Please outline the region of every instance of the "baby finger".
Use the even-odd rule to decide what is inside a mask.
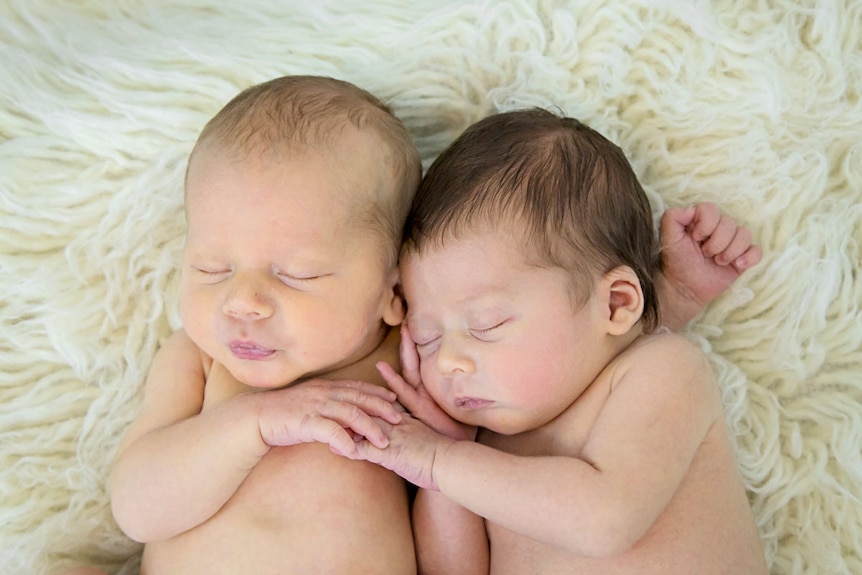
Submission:
[[[375,446],[385,448],[389,443],[389,439],[381,427],[384,420],[374,418],[355,404],[346,402],[331,401],[324,404],[319,411],[322,416],[339,424],[343,428],[349,429],[359,435],[364,437]],[[351,454],[355,449],[355,441],[350,450]],[[351,437],[345,430],[345,436]]]
[[[397,398],[395,394],[386,390],[389,395],[381,397],[377,394],[369,394],[367,389],[340,388],[335,390],[332,399],[341,402],[354,405],[367,414],[380,417],[389,422],[395,424],[401,422],[401,413],[396,406],[394,402]]]

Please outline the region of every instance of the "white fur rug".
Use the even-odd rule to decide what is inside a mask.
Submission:
[[[764,262],[715,302],[688,330],[709,353],[724,389],[728,416],[737,435],[740,461],[772,571],[777,574],[862,574],[862,155],[862,0],[583,1],[287,1],[4,0],[0,8],[0,574],[50,574],[83,562],[113,570],[133,570],[139,548],[120,533],[111,518],[106,480],[119,438],[136,411],[147,367],[160,341],[177,325],[177,264],[184,226],[181,189],[186,156],[204,122],[241,88],[288,72],[326,74],[353,81],[389,101],[413,133],[427,163],[467,125],[492,111],[527,106],[557,107],[590,123],[627,149],[658,211],[665,206],[710,199],[750,228],[765,250]]]

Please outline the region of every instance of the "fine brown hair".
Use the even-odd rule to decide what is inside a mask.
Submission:
[[[203,150],[216,149],[242,158],[252,155],[267,157],[276,162],[286,156],[320,148],[336,141],[347,124],[375,133],[382,145],[379,151],[382,165],[387,165],[393,176],[385,178],[384,189],[372,189],[368,199],[358,198],[361,211],[356,218],[380,229],[393,247],[393,261],[397,254],[406,215],[421,176],[421,164],[418,152],[407,129],[385,104],[369,92],[351,83],[330,77],[294,75],[277,78],[246,88],[231,100],[203,127],[189,161]]]
[[[497,113],[474,124],[437,158],[428,171],[416,195],[405,228],[403,252],[407,254],[443,245],[447,238],[455,238],[482,225],[514,234],[521,234],[527,251],[540,257],[540,264],[560,267],[571,272],[577,300],[582,304],[590,294],[590,278],[619,266],[629,266],[638,276],[644,299],[642,326],[647,333],[658,327],[659,313],[655,279],[658,272],[659,250],[648,200],[622,150],[593,129],[576,120],[539,109]]]

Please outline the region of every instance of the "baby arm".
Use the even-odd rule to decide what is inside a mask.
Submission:
[[[142,410],[123,440],[111,477],[112,509],[119,526],[133,539],[144,542],[170,538],[204,522],[221,508],[257,463],[273,446],[318,441],[329,443],[332,448],[352,453],[356,446],[346,428],[366,436],[377,445],[384,446],[387,440],[368,413],[395,422],[401,419],[391,403],[395,394],[376,386],[354,382],[335,384],[312,382],[285,389],[241,394],[202,412],[205,378],[200,352],[181,330],[170,338],[156,355],[147,380]],[[215,363],[210,370],[209,383],[216,384],[216,379],[233,377],[221,366]]]
[[[418,566],[421,573],[434,574],[438,573],[487,574],[489,569],[489,547],[483,519],[459,503],[453,501],[437,489],[437,482],[433,476],[435,458],[455,444],[477,445],[470,440],[456,441],[438,433],[406,413],[398,425],[381,424],[390,438],[389,447],[381,449],[364,440],[357,442],[357,451],[353,458],[368,460],[393,471],[420,488],[413,505],[412,519]]]
[[[412,522],[418,567],[420,572],[428,574],[471,573],[486,575],[489,569],[489,548],[483,519],[465,508],[453,502],[438,491],[419,488],[412,509]],[[419,357],[405,322],[401,331],[401,364],[403,379],[388,365],[381,362],[377,367],[391,389],[397,393],[399,402],[415,417],[439,434],[430,436],[434,438],[474,441],[477,429],[455,421],[436,404],[422,384],[419,372]],[[423,428],[417,425],[417,432]]]
[[[753,243],[749,229],[737,225],[733,219],[723,215],[715,205],[710,203],[702,203],[694,206],[667,209],[662,216],[660,230],[662,257],[662,273],[658,279],[660,306],[663,324],[672,329],[681,329],[702,310],[705,305],[724,291],[743,272],[760,262],[762,255],[761,249]]]
[[[408,416],[399,425],[386,426],[391,442],[384,450],[363,443],[359,453],[427,489],[435,489],[479,516],[529,538],[584,556],[602,557],[620,554],[637,542],[656,521],[678,489],[697,450],[711,425],[721,414],[720,399],[704,358],[693,346],[677,336],[667,333],[638,348],[636,354],[617,370],[621,374],[579,455],[517,456],[472,442],[456,441],[440,436]]]

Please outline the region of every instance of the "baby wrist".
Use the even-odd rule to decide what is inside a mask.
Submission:
[[[457,457],[457,446],[461,443],[473,443],[468,441],[458,441],[449,439],[445,444],[438,447],[435,452],[431,467],[431,479],[434,491],[445,492],[445,482],[451,461],[453,457]]]

